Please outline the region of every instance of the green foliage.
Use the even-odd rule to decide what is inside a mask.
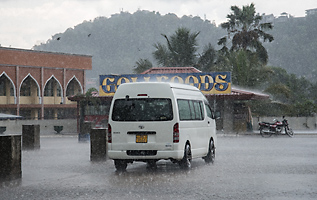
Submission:
[[[254,116],[278,116],[287,115],[288,111],[289,109],[290,111],[290,105],[275,101],[267,100],[259,100],[255,101],[249,101],[248,104],[251,108],[252,112]]]
[[[267,50],[264,48],[260,39],[265,42],[267,41],[271,42],[274,40],[273,36],[269,34],[264,32],[264,31],[272,29],[273,27],[271,23],[261,23],[262,17],[258,14],[256,14],[255,7],[253,3],[249,4],[251,5],[245,6],[241,9],[236,6],[232,6],[231,9],[232,13],[227,15],[228,22],[222,23],[221,26],[222,28],[227,30],[228,35],[223,37],[218,41],[218,45],[222,45],[226,49],[228,44],[229,39],[232,42],[230,43],[231,47],[230,50],[233,51],[243,50],[255,51],[260,61],[264,64],[266,64],[268,60]]]
[[[124,12],[115,14],[108,18],[104,17],[98,17],[90,21],[85,21],[68,29],[62,33],[57,33],[44,43],[33,47],[34,50],[58,52],[77,54],[93,55],[93,68],[86,73],[87,78],[95,78],[102,74],[114,74],[132,73],[133,67],[136,61],[140,58],[146,58],[153,63],[155,63],[151,53],[156,50],[152,43],[157,42],[162,43],[166,41],[160,34],[171,35],[181,25],[195,32],[200,32],[197,38],[198,46],[202,47],[209,43],[219,49],[216,45],[219,40],[226,33],[225,29],[216,26],[208,20],[203,20],[199,17],[185,16],[180,18],[173,14],[162,15],[158,12],[138,11],[132,14]],[[277,66],[297,75],[302,75],[313,81],[317,80],[317,74],[316,70],[317,62],[317,37],[314,37],[317,31],[317,15],[311,15],[306,17],[298,18],[291,17],[279,23],[278,19],[274,19],[274,29],[266,32],[274,36],[274,41],[262,43],[266,49],[269,57],[268,63],[272,66]],[[203,49],[198,49],[197,53],[202,55]],[[266,13],[272,12],[267,9]],[[229,38],[232,39],[232,33]]]
[[[197,64],[195,65],[194,66],[202,71],[206,72],[211,71],[215,71],[216,69],[216,63],[218,58],[218,54],[214,47],[209,43],[205,46],[203,51],[198,60]]]
[[[275,102],[281,102],[278,104],[283,105],[279,110],[283,115],[299,116],[311,116],[312,114],[317,112],[317,89],[317,84],[313,84],[303,77],[298,77],[293,74],[287,73],[285,69],[280,68],[276,67],[271,67],[272,72],[269,79],[263,84],[267,87],[264,91],[270,94]]]
[[[200,54],[197,53],[198,46],[197,43],[197,37],[199,34],[199,32],[191,33],[190,29],[186,28],[178,28],[172,36],[168,37],[167,35],[163,34],[162,35],[166,40],[166,45],[159,43],[154,44],[156,51],[153,52],[153,55],[158,64],[165,67],[182,67],[193,66],[203,71],[210,71],[215,70],[215,64],[217,57],[217,52],[209,42],[204,48],[203,52]]]
[[[279,99],[283,99],[290,98],[291,94],[290,95],[291,91],[285,84],[279,83],[274,83],[264,90],[264,92],[269,93],[275,97],[275,98]]]
[[[98,17],[90,21],[86,21],[71,28],[62,33],[58,33],[54,35],[43,44],[34,46],[33,49],[43,51],[62,52],[76,54],[92,55],[92,70],[88,70],[86,74],[87,78],[96,78],[102,74],[125,74],[132,73],[136,62],[141,58],[147,59],[154,64],[155,62],[152,54],[156,49],[153,45],[155,42],[163,44],[167,40],[160,34],[172,35],[180,26],[188,28],[194,33],[199,32],[199,36],[197,36],[197,44],[202,45],[209,43],[216,44],[218,38],[225,33],[208,20],[204,20],[198,17],[188,16],[178,17],[174,14],[170,14],[162,15],[157,12],[143,11],[139,10],[132,14],[125,12],[115,14],[110,17]],[[199,54],[204,50],[198,49],[196,53]]]
[[[305,100],[301,102],[298,102],[292,105],[290,110],[287,112],[289,112],[288,115],[295,116],[312,116],[315,112],[316,114],[317,108],[317,104],[315,103],[311,100]]]
[[[252,87],[254,88],[263,83],[263,79],[264,81],[268,75],[268,73],[266,69],[258,60],[258,58],[256,54],[251,52],[252,51],[241,50],[237,50],[239,51],[234,51],[230,52],[230,58],[229,60],[232,67],[232,82],[237,85],[241,86]]]
[[[273,42],[273,35],[263,32],[273,28],[272,23],[260,23],[262,18],[259,14],[255,15],[255,9],[254,4],[245,6],[241,9],[236,6],[231,7],[232,13],[227,16],[228,22],[221,24],[222,28],[227,30],[228,35],[219,39],[218,44],[224,47],[219,51],[220,55],[217,63],[219,67],[231,66],[232,78],[232,82],[236,85],[251,87],[255,87],[261,84],[265,88],[265,92],[270,93],[275,101],[275,103],[264,103],[265,107],[257,106],[257,112],[267,115],[281,113],[299,116],[309,116],[316,112],[316,101],[311,98],[316,95],[314,91],[314,87],[308,80],[303,77],[298,78],[296,75],[287,73],[285,69],[271,67],[273,68],[264,67],[268,60],[268,55],[266,50],[262,43],[266,41]],[[231,49],[227,47],[229,39],[231,42]]]
[[[275,66],[281,67],[285,69],[290,73],[295,74],[299,76],[305,76],[312,81],[316,81],[317,51],[317,37],[315,37],[317,30],[317,14],[311,15],[301,18],[292,18],[294,17],[286,18],[283,22],[279,22],[277,19],[274,25],[274,30],[270,31],[270,34],[274,35],[275,40],[271,43],[264,45],[267,49],[269,56],[269,61],[270,65]],[[315,77],[313,73],[311,73],[315,71]]]
[[[317,15],[311,15],[301,18],[290,17],[282,22],[274,20],[274,30],[270,24],[261,24],[260,16],[254,12],[256,7],[252,4],[241,8],[233,6],[228,17],[230,23],[221,27],[217,27],[209,21],[198,17],[184,16],[180,18],[173,14],[162,15],[158,12],[138,11],[132,14],[125,12],[113,15],[109,18],[103,17],[98,17],[91,21],[86,21],[71,28],[62,33],[55,34],[43,44],[34,46],[34,50],[91,55],[93,60],[93,69],[86,72],[87,78],[95,78],[102,74],[119,74],[135,72],[138,64],[155,63],[152,53],[159,49],[163,55],[170,50],[168,45],[162,45],[167,39],[160,34],[172,35],[180,26],[185,27],[194,34],[199,33],[196,37],[194,66],[203,71],[233,71],[233,85],[255,86],[263,90],[268,89],[273,99],[282,103],[273,105],[272,110],[284,112],[300,114],[301,110],[307,114],[304,107],[309,107],[310,103],[305,103],[308,99],[316,108],[317,99],[317,39],[315,35],[317,31]],[[222,45],[222,49],[216,49],[212,47],[218,43]],[[278,68],[264,66],[268,58],[269,66],[278,66]],[[245,31],[247,26],[254,31],[249,33]],[[152,45],[157,42],[159,48]],[[285,90],[278,94],[278,90],[283,90],[283,86]],[[271,39],[270,35],[274,35],[274,41]],[[252,38],[247,41],[242,40],[245,38]],[[311,106],[312,112],[317,109]],[[271,110],[268,106],[263,109]],[[227,37],[222,36],[227,32]],[[227,43],[234,40],[233,44]],[[239,34],[234,37],[235,32]],[[232,31],[228,35],[228,30]],[[269,35],[265,35],[265,30]],[[168,63],[168,59],[163,62]],[[307,106],[299,106],[301,104]]]
[[[172,36],[168,37],[164,34],[161,35],[166,39],[167,46],[163,45],[159,43],[155,44],[156,51],[153,53],[154,57],[158,63],[160,65],[168,67],[176,66],[181,67],[193,66],[196,62],[197,42],[197,37],[199,34],[199,32],[191,33],[188,28],[178,28]]]
[[[153,67],[152,63],[147,59],[139,59],[136,63],[136,65],[133,70],[134,72],[138,74],[143,72]]]
[[[220,54],[218,62],[218,68],[229,68],[225,66],[231,66],[232,78],[232,82],[237,85],[251,87],[255,87],[261,83],[262,79],[266,77],[267,72],[264,66],[267,63],[268,57],[266,49],[263,47],[262,42],[268,41],[270,42],[274,40],[273,36],[264,32],[264,30],[268,30],[273,28],[271,23],[260,23],[262,18],[259,14],[256,14],[254,3],[244,7],[241,9],[236,6],[231,6],[232,13],[227,15],[228,22],[222,23],[221,27],[227,30],[227,35],[219,39],[218,44],[224,46],[219,52]],[[229,41],[231,47],[229,51],[228,46]]]
[[[98,90],[97,89],[93,87],[94,88],[89,88],[86,93],[85,96],[88,97],[92,96],[93,91],[94,92],[98,92]]]

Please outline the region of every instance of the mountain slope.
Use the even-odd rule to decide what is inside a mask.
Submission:
[[[153,61],[152,53],[155,49],[153,45],[158,42],[165,44],[165,39],[161,34],[171,35],[180,27],[186,27],[193,31],[200,31],[198,39],[201,52],[206,43],[216,44],[218,38],[226,33],[207,21],[205,21],[198,17],[189,17],[185,16],[180,18],[173,14],[168,14],[163,16],[158,13],[145,11],[138,11],[133,14],[123,12],[113,15],[109,18],[104,17],[100,17],[88,22],[86,21],[72,28],[67,29],[64,33],[58,33],[45,43],[34,47],[35,50],[59,52],[93,55],[93,70],[87,72],[87,78],[97,77],[101,74],[107,74],[114,73],[118,74],[131,73],[136,61],[141,58]]]
[[[226,31],[216,26],[207,20],[203,20],[199,17],[185,16],[180,18],[173,14],[162,15],[156,12],[142,11],[138,11],[132,14],[124,12],[112,15],[110,18],[102,17],[98,17],[91,21],[86,21],[66,30],[65,32],[56,34],[44,44],[39,45],[32,47],[36,50],[80,54],[93,55],[93,69],[87,72],[87,78],[97,78],[101,74],[118,74],[131,73],[135,64],[140,58],[152,61],[153,65],[157,66],[153,59],[152,53],[155,51],[154,44],[159,43],[166,44],[165,38],[160,34],[170,35],[174,34],[178,27],[184,27],[188,28],[193,32],[199,31],[198,39],[199,53],[203,50],[204,46],[210,43],[217,49],[221,48],[217,44],[218,39],[225,35]],[[290,18],[283,22],[274,23],[274,29],[270,32],[275,38],[272,43],[264,43],[269,55],[269,65],[280,67],[285,69],[290,73],[294,73],[301,76],[306,76],[312,80],[315,74],[317,78],[317,39],[316,34],[317,28],[317,15],[300,18]]]

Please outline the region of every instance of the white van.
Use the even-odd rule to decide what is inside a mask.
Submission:
[[[208,163],[212,163],[215,158],[215,151],[217,142],[215,122],[212,111],[207,100],[200,90],[193,86],[182,84],[155,82],[141,82],[139,83],[125,83],[119,86],[113,98],[110,109],[108,127],[108,155],[111,160],[113,158],[116,169],[121,171],[127,169],[127,163],[131,163],[134,161],[140,161],[147,162],[149,167],[156,167],[156,161],[163,159],[168,159],[178,164],[183,168],[190,168],[192,158],[202,158]]]

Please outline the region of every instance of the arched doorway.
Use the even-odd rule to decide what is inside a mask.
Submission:
[[[0,76],[0,104],[16,104],[16,96],[15,87],[12,81],[7,75],[4,71]],[[14,114],[16,113],[12,113],[10,114]]]
[[[63,103],[63,97],[61,84],[58,81],[53,75],[46,83],[44,89],[44,100],[43,98],[44,104],[59,104]]]
[[[68,82],[66,90],[66,97],[75,96],[73,95],[83,94],[83,89],[80,83],[76,77],[75,76]],[[71,103],[73,102],[67,101],[67,103]]]
[[[20,91],[19,104],[39,104],[41,103],[40,98],[40,89],[39,85],[35,79],[29,74],[29,75],[25,77],[20,86]],[[20,109],[20,115],[28,119],[38,119],[40,109],[35,106],[33,107],[31,106],[27,108]]]
[[[46,105],[51,104],[63,104],[63,100],[62,87],[59,81],[53,76],[45,83],[43,94],[44,95],[43,99],[43,103]],[[44,113],[44,119],[58,119],[59,117],[59,111],[62,110],[55,107],[51,107],[53,108],[45,108]]]

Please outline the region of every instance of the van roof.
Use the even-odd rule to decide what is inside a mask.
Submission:
[[[172,88],[177,88],[181,89],[190,90],[201,91],[198,88],[191,85],[183,84],[179,83],[163,82],[135,82],[131,83],[123,83],[127,85],[133,84],[136,85],[150,85],[148,84],[155,85],[168,85]]]

